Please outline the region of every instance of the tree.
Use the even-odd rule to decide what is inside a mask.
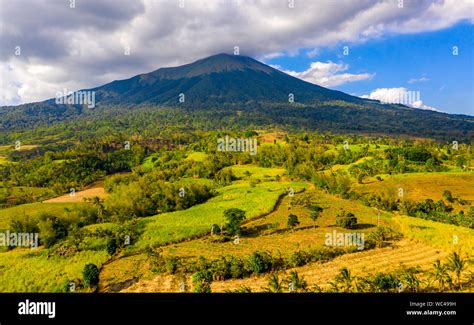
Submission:
[[[447,268],[451,271],[456,275],[457,283],[457,289],[461,289],[462,285],[461,284],[461,274],[465,268],[466,262],[460,255],[460,254],[456,252],[452,252],[452,253],[448,258]]]
[[[266,289],[267,292],[276,293],[281,293],[283,290],[283,281],[280,281],[279,277],[277,273],[276,273],[269,275],[268,286]]]
[[[196,293],[211,293],[212,273],[207,270],[203,270],[205,271],[200,271],[193,274],[192,279],[193,287],[194,287],[193,291]]]
[[[336,284],[341,284],[343,292],[350,292],[352,288],[352,285],[353,279],[350,273],[349,269],[348,269],[344,267],[340,269],[340,273],[336,276],[335,280]]]
[[[293,214],[290,214],[288,217],[287,226],[292,229],[298,225],[300,224],[300,223],[297,216]]]
[[[350,212],[342,211],[342,213],[338,213],[336,217],[336,224],[337,226],[349,229],[353,228],[357,223],[357,219],[354,214]]]
[[[313,205],[309,208],[311,209],[310,216],[310,217],[313,222],[313,226],[315,229],[316,225],[316,221],[320,216],[323,210],[324,209],[317,205]]]
[[[441,291],[445,291],[444,290],[446,283],[450,283],[452,281],[450,276],[449,276],[447,268],[445,265],[441,264],[440,260],[436,260],[436,261],[433,265],[433,269],[430,273],[430,276],[433,280],[438,282]]]
[[[226,228],[227,232],[231,235],[240,235],[241,233],[241,224],[245,219],[245,211],[242,210],[237,208],[231,208],[224,211],[224,217],[227,221]]]
[[[108,254],[112,256],[112,254],[113,256],[118,248],[117,240],[115,238],[111,238],[107,243],[106,249]]]
[[[421,281],[420,280],[413,270],[405,270],[402,274],[401,279],[402,277],[402,280],[405,285],[405,289],[410,292],[417,292],[419,289]]]
[[[288,286],[288,290],[291,292],[304,292],[308,290],[308,285],[306,281],[303,277],[300,277],[296,271],[292,271],[285,281],[286,282]]]
[[[451,203],[455,200],[454,199],[451,192],[449,190],[445,190],[443,193],[443,197],[449,202]]]
[[[85,266],[83,270],[83,276],[84,282],[87,287],[95,286],[98,284],[99,280],[99,270],[97,266],[94,264],[90,263],[86,265]]]

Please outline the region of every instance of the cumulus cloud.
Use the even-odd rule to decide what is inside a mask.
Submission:
[[[440,111],[433,107],[424,104],[421,99],[421,95],[419,91],[408,90],[407,88],[401,87],[396,88],[378,88],[373,91],[368,95],[364,95],[359,97],[380,101],[381,103],[394,104],[402,104],[414,108],[427,110]]]
[[[315,62],[311,63],[310,68],[304,71],[300,72],[285,70],[278,66],[273,66],[288,74],[314,84],[326,87],[332,87],[344,84],[350,82],[371,79],[375,74],[364,73],[362,74],[340,73],[347,70],[349,66],[343,63],[334,63],[330,61],[326,62]]]
[[[8,85],[0,97],[0,105],[41,100],[52,97],[56,91],[65,88],[74,89],[96,86],[113,80],[126,78],[161,67],[179,65],[220,52],[232,52],[235,45],[240,47],[240,53],[262,59],[285,55],[295,55],[302,49],[316,49],[308,55],[316,55],[318,48],[335,45],[341,42],[346,44],[363,42],[390,33],[414,33],[439,29],[450,26],[461,20],[474,21],[471,10],[472,4],[467,1],[445,0],[404,0],[404,8],[398,8],[398,0],[339,0],[336,5],[334,0],[296,0],[294,8],[289,8],[287,0],[184,1],[184,8],[180,8],[178,0],[105,0],[95,1],[75,0],[76,8],[70,8],[70,0],[46,0],[22,1],[0,0],[1,13],[0,26],[0,70],[3,83]],[[15,55],[16,47],[21,47],[21,55]],[[352,77],[340,73],[341,80]],[[326,82],[333,84],[339,82],[334,78]],[[125,55],[128,48],[130,55]]]

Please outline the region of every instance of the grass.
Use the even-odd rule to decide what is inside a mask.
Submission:
[[[226,167],[226,169],[231,169],[234,175],[239,178],[251,179],[254,180],[258,179],[262,180],[266,179],[273,178],[278,175],[283,176],[286,172],[286,170],[282,168],[268,168],[260,167],[253,165],[235,165],[230,167]],[[245,174],[247,172],[251,173],[248,178]]]
[[[11,220],[16,219],[22,219],[28,216],[35,216],[41,213],[46,212],[54,214],[60,217],[63,213],[65,208],[70,208],[77,204],[85,204],[83,203],[31,203],[0,210],[0,229],[8,229],[10,224]]]
[[[144,230],[140,238],[136,244],[129,247],[131,250],[142,249],[149,245],[154,246],[158,246],[198,236],[206,233],[210,231],[210,227],[214,224],[221,224],[224,222],[223,215],[225,209],[237,207],[245,211],[247,218],[252,218],[270,212],[274,207],[280,195],[286,192],[287,188],[291,186],[296,191],[307,186],[306,183],[289,183],[291,182],[279,183],[273,182],[261,183],[254,187],[249,186],[248,182],[241,181],[231,185],[220,189],[218,195],[205,203],[191,207],[190,209],[168,213],[146,218],[141,221],[141,225]]]
[[[400,215],[393,218],[394,223],[398,225],[403,234],[411,238],[422,241],[427,244],[449,251],[457,250],[459,249],[465,253],[470,253],[474,252],[474,229],[463,227],[427,220]]]
[[[0,253],[0,292],[54,292],[63,291],[65,286],[73,280],[82,279],[82,273],[84,266],[88,263],[93,263],[99,266],[108,259],[106,251],[81,251],[69,257],[54,256],[48,257],[48,251],[40,248],[36,250],[18,248],[8,252]]]
[[[310,210],[300,205],[289,207],[290,198],[285,196],[277,210],[264,217],[245,223],[245,233],[241,236],[238,246],[231,241],[223,243],[213,242],[210,237],[185,242],[163,248],[165,254],[189,258],[203,256],[207,258],[216,258],[221,255],[243,256],[248,255],[257,250],[263,250],[270,251],[275,254],[279,253],[283,256],[287,256],[300,249],[309,250],[324,246],[326,233],[339,232],[356,232],[367,233],[372,231],[379,221],[376,210],[354,202],[347,201],[319,191],[308,190],[302,194],[295,194],[295,199],[303,195],[309,195],[314,203],[324,208],[322,215],[317,221],[315,227],[309,216]],[[358,223],[362,225],[360,229],[348,230],[335,226],[335,218],[341,209],[353,212],[358,219]],[[289,213],[297,215],[300,224],[292,231],[286,227]],[[391,221],[391,214],[382,214],[380,220],[380,225],[388,225]]]
[[[383,182],[374,180],[366,184],[355,184],[354,191],[361,193],[390,193],[396,197],[399,188],[403,188],[403,198],[408,200],[421,201],[430,198],[434,200],[443,199],[442,195],[445,190],[449,190],[454,197],[460,197],[465,200],[474,202],[474,173],[470,172],[463,172],[459,173],[451,172],[444,172],[440,173],[417,173],[394,175],[382,175]],[[453,206],[456,212],[462,209],[466,211],[469,210],[469,206],[462,206],[455,202]]]
[[[186,160],[193,160],[197,162],[200,161],[204,161],[208,156],[209,155],[203,152],[192,152],[187,156]]]

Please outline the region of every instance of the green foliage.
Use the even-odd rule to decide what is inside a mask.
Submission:
[[[268,272],[272,268],[273,260],[272,256],[267,252],[262,252],[256,251],[247,259],[246,264],[246,269],[250,272],[256,274]]]
[[[323,211],[323,208],[317,205],[311,205],[310,208],[310,218],[313,222],[313,226],[316,227],[316,221],[321,215]]]
[[[57,218],[57,217],[49,213],[42,213],[39,217],[38,227],[40,235],[39,234],[40,239],[47,249],[63,239],[67,236],[68,232],[68,226],[69,224],[66,220]]]
[[[231,208],[224,211],[224,217],[227,222],[226,226],[226,230],[229,235],[240,235],[242,230],[241,229],[241,224],[245,219],[245,211],[242,210],[237,208]]]
[[[293,214],[290,214],[288,217],[287,224],[288,228],[294,229],[297,225],[301,224],[300,223],[297,216]]]
[[[453,203],[454,201],[454,199],[451,192],[452,191],[446,190],[443,192],[443,196],[448,202]]]
[[[83,278],[85,286],[90,287],[96,286],[98,284],[99,280],[99,270],[97,266],[95,264],[90,263],[86,265],[85,266],[83,272]]]
[[[354,228],[354,227],[357,223],[357,219],[353,213],[345,211],[342,211],[336,215],[336,224],[337,226],[349,229]]]
[[[114,255],[118,248],[117,240],[114,237],[107,242],[106,250],[109,255]]]
[[[211,293],[211,290],[212,276],[211,272],[206,270],[207,271],[201,271],[197,272],[192,275],[193,291],[197,293]]]

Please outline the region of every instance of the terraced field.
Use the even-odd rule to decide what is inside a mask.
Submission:
[[[374,181],[368,184],[359,184],[355,185],[354,190],[361,193],[390,192],[397,193],[398,188],[403,188],[403,198],[406,199],[418,201],[430,198],[434,200],[442,199],[442,195],[445,190],[451,191],[454,197],[458,197],[473,202],[474,200],[474,172],[447,172],[445,173],[418,173],[394,175],[395,176],[386,175],[382,175],[383,181]]]
[[[393,246],[348,254],[343,255],[325,263],[312,263],[302,267],[289,269],[285,272],[281,272],[281,276],[288,274],[293,271],[297,271],[299,275],[304,277],[310,287],[316,284],[322,288],[328,288],[330,283],[342,267],[347,267],[353,276],[365,276],[369,274],[374,274],[381,271],[386,272],[394,271],[398,269],[402,266],[420,266],[422,270],[428,270],[437,259],[443,260],[448,253],[413,240],[405,239],[392,244]],[[254,292],[260,292],[265,290],[268,280],[266,275],[242,279],[222,281],[216,281],[212,283],[212,292],[223,292],[241,287],[248,287]],[[169,275],[164,275],[136,283],[124,290],[124,292],[176,292],[178,288],[173,281],[173,277]],[[187,282],[191,283],[190,277]]]
[[[338,257],[333,260],[326,263],[313,263],[299,268],[289,269],[284,273],[288,274],[292,271],[297,271],[300,276],[303,276],[310,286],[316,284],[322,288],[328,288],[330,280],[331,282],[342,267],[347,267],[353,276],[365,276],[369,274],[374,274],[381,271],[386,272],[394,271],[398,269],[402,266],[419,266],[425,271],[431,267],[434,261],[438,259],[443,260],[449,253],[431,247],[427,245],[410,240],[403,240],[395,243],[393,247],[388,247],[366,251],[343,255]],[[214,292],[221,292],[242,286],[246,286],[252,289],[252,291],[263,291],[262,288],[266,287],[268,281],[266,277],[254,277],[246,279],[227,281],[218,281],[213,283],[212,288]]]
[[[422,278],[426,278],[426,273],[436,260],[444,261],[452,251],[459,251],[463,254],[472,252],[474,243],[474,230],[461,227],[383,212],[379,215],[375,209],[364,206],[356,202],[342,199],[316,190],[310,190],[302,194],[297,194],[294,199],[306,195],[313,197],[313,202],[324,208],[323,215],[317,220],[315,228],[308,216],[309,212],[305,207],[290,205],[290,198],[285,196],[277,210],[263,217],[245,223],[246,235],[242,236],[238,245],[231,242],[217,243],[206,237],[177,244],[162,247],[162,253],[167,256],[173,256],[186,259],[196,259],[201,256],[211,260],[222,255],[244,257],[257,250],[262,250],[287,256],[291,253],[301,249],[306,250],[324,246],[325,234],[335,230],[339,232],[347,231],[334,225],[335,215],[342,209],[352,212],[358,217],[358,222],[363,226],[355,231],[368,233],[377,225],[389,226],[405,235],[401,241],[392,241],[390,246],[342,255],[326,263],[313,263],[281,272],[281,276],[295,270],[306,279],[310,287],[316,285],[326,290],[341,268],[347,267],[353,276],[365,276],[379,272],[392,272],[404,267],[420,267]],[[174,292],[179,291],[175,276],[164,274],[156,276],[147,271],[142,261],[140,271],[135,273],[130,279],[134,279],[123,292]],[[268,274],[243,279],[212,282],[212,292],[223,292],[245,286],[256,292],[265,290],[268,280]],[[296,213],[301,223],[292,232],[287,228],[285,223],[288,213]],[[460,240],[454,244],[452,240],[454,233],[459,235]],[[468,268],[472,270],[474,266],[468,263]],[[191,283],[190,274],[186,280]],[[123,266],[127,264],[116,264]]]

